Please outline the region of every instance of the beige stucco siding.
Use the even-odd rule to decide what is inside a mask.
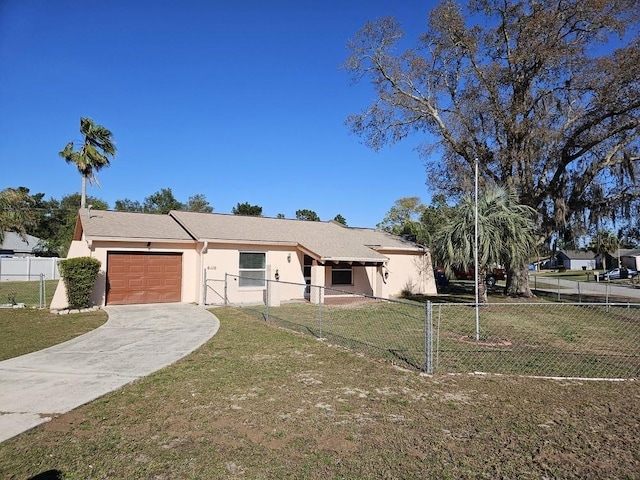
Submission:
[[[380,251],[386,255],[389,259],[386,265],[389,274],[386,280],[385,288],[387,296],[396,297],[406,288],[410,288],[413,293],[419,293],[429,295],[433,295],[437,294],[434,276],[431,265],[431,260],[429,252],[411,255],[404,252]]]
[[[58,282],[50,307],[53,309],[63,309],[67,307],[68,303],[65,285],[62,277]],[[68,258],[92,256],[90,250],[86,241],[81,240],[79,241],[72,241],[66,258]],[[99,286],[97,284],[92,295],[92,300],[95,305],[103,305],[99,302],[100,296]]]
[[[356,264],[352,265],[352,285],[338,284],[332,284],[332,270],[336,266],[329,264],[325,270],[325,286],[328,288],[324,295],[340,295],[342,292],[357,293],[368,295],[373,295],[375,282],[376,280],[375,275],[370,275],[368,272],[376,267],[367,267]]]
[[[265,253],[266,266],[267,270],[266,275],[268,280],[275,280],[275,274],[277,270],[281,280],[279,288],[281,301],[303,298],[304,289],[300,284],[304,284],[302,263],[304,255],[287,246],[279,247],[255,244],[209,244],[206,252],[203,256],[203,267],[206,272],[207,287],[206,304],[224,304],[225,274],[231,275],[226,278],[226,293],[228,301],[235,304],[243,304],[264,302],[266,287],[240,287],[238,283],[240,252],[252,252]]]

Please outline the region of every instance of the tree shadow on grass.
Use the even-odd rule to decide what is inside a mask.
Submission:
[[[433,303],[475,303],[475,286],[473,282],[469,281],[450,281],[447,286],[438,287],[438,295],[425,295],[419,294],[403,297],[403,299],[424,303],[429,301]],[[492,287],[487,286],[487,293],[490,298],[504,298],[504,286],[500,285],[496,285]]]
[[[52,469],[40,473],[36,475],[29,478],[28,480],[61,480],[65,477],[62,471],[56,469]]]

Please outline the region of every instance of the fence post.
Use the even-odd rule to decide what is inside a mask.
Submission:
[[[560,301],[560,278],[558,278],[557,281],[558,284],[557,289],[557,300]]]
[[[206,267],[203,268],[202,277],[202,288],[201,301],[203,306],[206,306],[207,296],[207,271]]]
[[[266,296],[265,300],[266,306],[266,316],[265,321],[269,322],[269,308],[271,301],[270,294],[271,296],[271,290],[270,292],[271,285],[271,281],[270,279],[266,279]]]
[[[227,293],[228,283],[228,273],[225,273],[224,288],[224,305],[227,306],[228,304],[228,297]]]
[[[433,374],[433,327],[432,304],[431,300],[426,302],[425,307],[425,373],[429,375]]]
[[[580,286],[581,282],[579,281],[577,281],[577,287],[578,291],[579,303],[582,303],[581,296],[581,291]]]
[[[41,309],[45,307],[45,302],[44,281],[44,274],[40,272],[39,278],[40,276],[39,289],[39,308],[42,308]]]
[[[323,338],[322,333],[322,301],[319,301],[318,305],[319,311],[318,309],[319,319],[319,338],[321,339]],[[322,293],[321,288],[323,287],[318,286],[318,299],[322,299]]]

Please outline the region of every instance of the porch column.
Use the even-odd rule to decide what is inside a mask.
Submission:
[[[314,304],[322,304],[324,301],[324,288],[317,288],[325,286],[325,266],[320,264],[319,264],[317,260],[313,260],[311,268],[310,302]]]
[[[383,280],[383,275],[384,269],[382,264],[372,267],[373,273],[372,278],[373,284],[373,288],[374,296],[381,298],[385,298],[385,283]]]

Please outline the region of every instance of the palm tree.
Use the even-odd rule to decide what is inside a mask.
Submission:
[[[535,248],[534,219],[535,212],[532,208],[519,204],[516,194],[499,187],[488,190],[478,201],[478,234],[479,292],[482,303],[487,303],[487,294],[485,282],[488,266],[499,264],[507,266],[509,272],[526,264]],[[440,265],[450,272],[455,267],[467,270],[474,268],[475,262],[474,251],[475,197],[466,195],[453,210],[451,218],[436,234],[435,240],[434,254]]]
[[[614,252],[620,248],[620,241],[616,235],[609,231],[604,231],[602,232],[598,232],[595,239],[593,239],[589,247],[593,252],[601,256],[604,270],[612,268],[612,264],[607,268],[606,262],[607,256]]]
[[[116,148],[113,140],[111,131],[100,125],[96,125],[92,119],[82,117],[80,120],[80,131],[84,138],[83,144],[79,151],[73,151],[74,142],[69,142],[59,154],[66,162],[75,164],[82,176],[81,204],[81,208],[85,208],[86,200],[86,181],[93,182],[99,185],[95,174],[104,167],[109,166],[110,162],[109,157],[114,157],[116,152]]]

